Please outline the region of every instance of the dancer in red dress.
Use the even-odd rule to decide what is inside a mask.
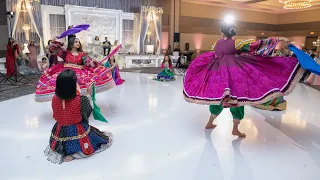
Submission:
[[[17,42],[12,38],[9,38],[8,42],[6,46],[7,47],[6,58],[6,64],[7,76],[11,76],[15,75],[15,62],[17,55],[19,51],[19,46]]]
[[[112,142],[112,134],[107,132],[102,132],[98,129],[92,126],[90,126],[88,120],[93,109],[87,96],[80,96],[79,87],[77,83],[77,75],[72,69],[65,69],[57,76],[57,84],[52,102],[53,117],[57,121],[52,130],[49,142],[50,143],[45,152],[47,159],[53,163],[57,163],[59,164],[77,159],[85,158],[105,150],[111,146]],[[92,86],[89,85],[88,95],[92,93]]]
[[[53,46],[50,47],[51,51],[53,48],[57,53],[58,56],[65,60],[65,64],[58,64],[50,68],[42,74],[38,83],[35,96],[35,100],[39,102],[50,101],[54,94],[56,86],[56,79],[60,72],[66,69],[71,69],[75,71],[77,75],[78,83],[81,89],[81,95],[86,94],[88,86],[94,82],[96,87],[97,92],[105,91],[110,89],[116,85],[112,77],[111,71],[92,59],[83,52],[81,44],[79,39],[75,38],[71,38],[68,43],[68,47],[67,50],[63,50],[61,46],[64,44],[60,43],[51,43]]]

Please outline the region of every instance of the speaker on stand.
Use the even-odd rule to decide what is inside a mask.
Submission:
[[[190,44],[189,43],[185,43],[185,51],[189,51],[190,49]]]
[[[175,49],[179,47],[179,50],[180,48],[179,46],[180,42],[180,33],[174,33],[174,45],[173,49]]]

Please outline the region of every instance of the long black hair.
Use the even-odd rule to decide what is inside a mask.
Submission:
[[[172,60],[170,56],[168,55],[170,54],[165,54],[164,58],[162,62],[163,63],[165,63],[165,57],[168,57],[169,59],[168,63],[170,64],[168,65],[172,65]]]
[[[59,98],[63,100],[68,100],[72,99],[76,97],[77,79],[76,72],[70,69],[65,69],[67,70],[64,70],[58,75],[56,83],[55,95]]]
[[[11,44],[11,40],[15,40],[11,37],[9,38],[8,39],[8,43],[7,44],[11,46],[13,43],[13,41]]]
[[[76,40],[79,40],[80,47],[76,50],[79,52],[83,52],[82,46],[80,40],[77,38],[74,37],[68,40],[68,45],[67,50],[70,51],[71,51],[73,47]]]
[[[236,28],[234,24],[222,23],[224,24],[222,24],[220,29],[222,33],[223,33],[225,37],[230,38],[231,38],[236,35]]]

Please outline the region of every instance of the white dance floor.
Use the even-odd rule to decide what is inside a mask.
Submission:
[[[251,107],[245,107],[245,118],[240,126],[241,130],[247,134],[247,138],[240,140],[231,135],[232,117],[229,110],[224,110],[217,120],[218,127],[214,131],[204,130],[209,114],[208,106],[190,104],[184,101],[182,93],[182,77],[178,77],[177,81],[168,83],[151,80],[154,75],[127,73],[122,73],[122,77],[126,80],[124,84],[104,93],[98,94],[97,99],[103,113],[110,123],[107,124],[91,119],[91,124],[102,130],[107,130],[112,132],[114,136],[114,144],[107,150],[84,160],[77,160],[59,165],[53,164],[46,160],[43,152],[48,144],[51,129],[56,121],[52,118],[51,103],[35,103],[33,94],[0,103],[1,118],[0,125],[0,179],[5,180],[99,180],[263,180],[318,180],[320,172],[320,92],[305,85],[299,83],[293,94],[287,97],[288,107],[285,112],[273,112],[258,110]]]

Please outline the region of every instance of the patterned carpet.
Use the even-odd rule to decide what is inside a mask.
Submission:
[[[27,79],[23,79],[19,82],[15,83],[16,84],[12,85],[8,82],[3,83],[5,82],[0,83],[0,102],[3,101],[11,99],[30,94],[35,93],[36,86],[39,79],[40,75],[30,75],[26,76],[26,77],[31,80],[29,82]],[[18,81],[22,78],[20,77],[18,77]],[[0,81],[4,78],[0,77]],[[15,78],[11,78],[12,80]]]

